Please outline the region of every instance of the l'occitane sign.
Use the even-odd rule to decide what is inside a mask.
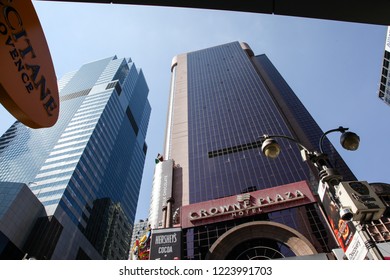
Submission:
[[[41,26],[33,5],[30,0],[0,0],[0,101],[4,106],[13,116],[26,125],[33,128],[49,127],[54,125],[58,119],[59,107],[59,97],[56,76],[47,43]]]

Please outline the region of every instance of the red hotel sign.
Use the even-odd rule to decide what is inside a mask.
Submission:
[[[183,206],[181,210],[181,227],[186,228],[213,223],[230,220],[262,213],[266,213],[299,206],[316,202],[316,200],[311,191],[310,187],[306,181],[300,181],[300,182],[279,186],[268,189],[232,196],[194,204]]]
[[[51,127],[55,124],[58,118],[59,110],[59,98],[57,81],[48,46],[41,26],[33,5],[30,0],[22,1],[23,0],[13,1],[0,0],[0,101],[9,112],[20,121],[26,125],[33,128]]]

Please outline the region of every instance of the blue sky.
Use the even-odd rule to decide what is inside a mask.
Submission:
[[[147,138],[148,150],[136,219],[147,218],[154,167],[154,157],[163,150],[165,123],[170,80],[170,67],[172,58],[176,55],[234,41],[248,42],[255,54],[266,54],[278,69],[323,130],[344,126],[360,135],[361,143],[359,150],[352,152],[343,150],[338,143],[339,134],[331,134],[329,137],[359,180],[390,183],[390,176],[387,165],[390,153],[387,147],[390,136],[386,123],[390,118],[390,107],[377,98],[386,33],[385,26],[352,23],[260,14],[193,9],[107,4],[91,4],[33,1],[47,39],[58,78],[88,62],[115,55],[119,57],[131,57],[137,66],[143,69],[150,90],[149,95],[152,111]],[[0,105],[0,136],[16,120]]]

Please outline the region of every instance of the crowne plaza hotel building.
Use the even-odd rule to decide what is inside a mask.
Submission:
[[[331,250],[339,247],[315,195],[318,184],[318,174],[308,163],[303,161],[298,147],[287,141],[280,141],[282,152],[277,159],[269,159],[261,154],[258,139],[265,134],[290,136],[314,151],[323,132],[265,54],[255,55],[246,43],[233,42],[222,45],[179,55],[173,59],[171,69],[172,75],[164,155],[156,165],[149,220],[153,228],[181,228],[182,247],[180,254],[182,259],[269,259],[313,255],[326,259]],[[344,180],[357,180],[353,174],[329,141],[325,139],[324,148],[335,168],[343,174]]]

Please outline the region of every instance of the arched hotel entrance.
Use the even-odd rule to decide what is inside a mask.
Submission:
[[[233,259],[269,259],[282,258],[288,256],[299,256],[317,254],[318,252],[310,242],[301,234],[297,231],[285,225],[279,223],[267,221],[255,221],[239,225],[231,229],[217,239],[209,250],[206,259],[214,260]]]

